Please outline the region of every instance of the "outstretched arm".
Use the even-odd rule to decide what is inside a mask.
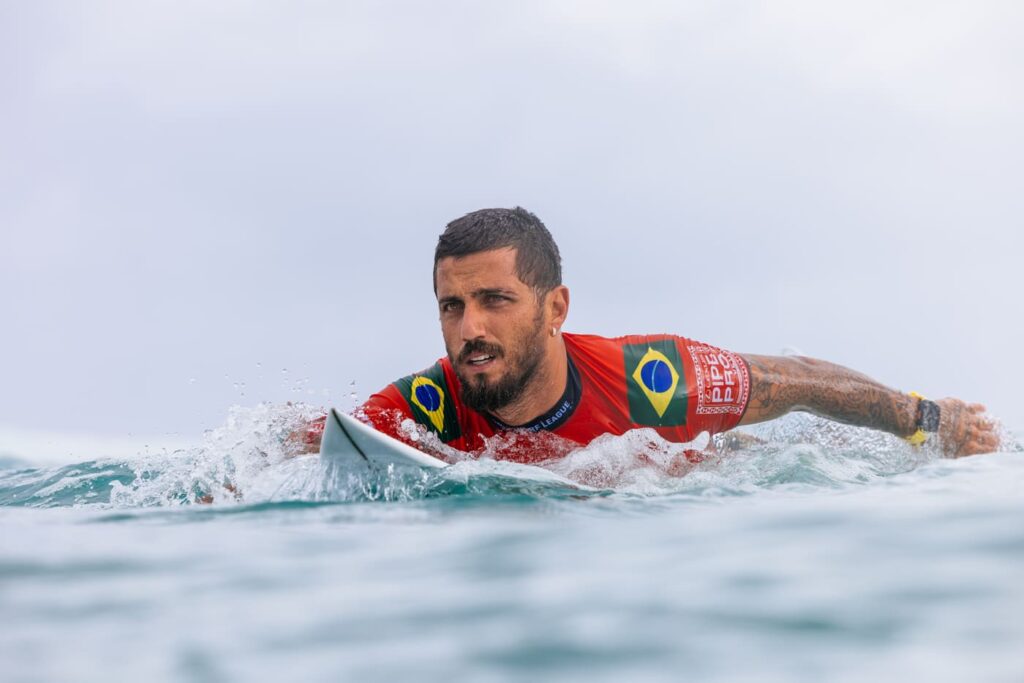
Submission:
[[[919,399],[888,388],[864,375],[834,364],[809,358],[743,355],[750,368],[751,382],[751,397],[741,424],[750,424],[773,419],[795,410],[810,412],[842,423],[882,430],[903,437],[909,436],[917,430]],[[940,409],[939,436],[946,455],[960,456],[994,451],[1000,444],[993,423],[984,417],[984,407],[978,404],[969,405],[957,399],[949,398],[936,401]]]

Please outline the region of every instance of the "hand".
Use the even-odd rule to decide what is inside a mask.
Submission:
[[[985,408],[982,404],[968,404],[956,398],[947,398],[937,401],[940,408],[940,416],[939,435],[945,455],[952,457],[959,457],[996,451],[1001,443],[995,430],[996,422],[984,416]]]
[[[303,427],[292,432],[286,439],[286,454],[291,456],[318,453],[326,422],[326,416],[314,420]]]

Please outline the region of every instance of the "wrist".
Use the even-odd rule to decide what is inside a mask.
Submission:
[[[927,441],[930,435],[938,432],[941,418],[941,411],[938,404],[915,392],[911,392],[910,396],[916,399],[915,414],[912,433],[906,439],[915,446],[920,445]]]

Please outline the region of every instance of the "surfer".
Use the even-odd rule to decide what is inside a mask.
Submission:
[[[533,213],[518,208],[477,210],[449,223],[439,238],[434,260],[434,287],[447,356],[424,371],[402,378],[370,397],[359,413],[380,431],[410,443],[416,440],[407,428],[409,418],[455,449],[472,452],[484,448],[484,440],[499,434],[506,457],[527,462],[564,453],[603,434],[619,434],[647,426],[669,441],[687,442],[706,430],[712,434],[780,417],[791,411],[806,411],[842,423],[886,431],[917,444],[936,438],[945,455],[960,456],[994,451],[1000,442],[983,406],[949,398],[935,401],[889,388],[864,375],[832,363],[804,357],[739,354],[681,337],[666,334],[609,338],[563,332],[571,297],[562,281],[560,253],[549,231]],[[320,436],[314,428],[305,439],[310,451],[317,447]],[[524,438],[530,447],[515,448]]]

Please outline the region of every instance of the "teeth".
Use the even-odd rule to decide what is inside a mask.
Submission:
[[[493,356],[488,355],[486,356],[480,356],[474,357],[469,359],[468,362],[472,364],[481,364],[490,360],[493,359]]]

